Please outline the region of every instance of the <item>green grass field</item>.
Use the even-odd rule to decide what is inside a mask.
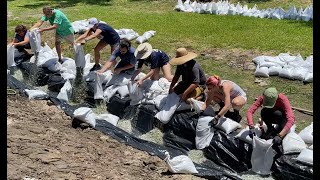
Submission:
[[[304,58],[313,53],[313,22],[286,20],[277,20],[238,16],[225,16],[206,14],[176,12],[173,9],[177,2],[176,0],[160,0],[156,1],[136,0],[113,0],[109,1],[99,0],[69,0],[61,1],[55,0],[47,1],[25,0],[8,1],[7,9],[8,13],[7,30],[8,40],[13,37],[15,25],[22,24],[30,27],[42,16],[42,7],[48,5],[59,8],[66,14],[71,22],[88,18],[95,17],[106,22],[116,29],[125,28],[133,29],[141,35],[147,30],[155,30],[157,34],[148,41],[156,48],[163,50],[173,58],[176,48],[183,46],[199,54],[198,59],[207,75],[218,74],[224,79],[231,79],[247,91],[248,103],[241,112],[244,116],[247,109],[257,96],[261,94],[265,87],[274,86],[280,91],[285,92],[293,106],[313,110],[313,84],[303,84],[302,82],[273,77],[266,79],[268,86],[262,87],[255,83],[254,71],[228,65],[231,61],[240,64],[251,62],[253,57],[261,55],[270,55],[275,56],[280,53],[289,52],[293,55],[301,54]],[[292,5],[305,7],[313,3],[309,0],[282,0],[258,1],[252,0],[250,4],[241,0],[242,5],[246,4],[250,7],[257,3],[259,9],[265,9],[271,7],[283,7],[286,11]],[[312,121],[312,116],[297,116],[296,120],[298,125],[297,130],[300,130]],[[53,34],[49,32],[45,32],[42,39],[52,47],[54,43]],[[93,53],[92,49],[98,41],[89,41],[85,48],[87,53]],[[65,56],[73,57],[71,50],[64,43],[63,52]],[[109,48],[102,53],[102,62],[109,58]]]

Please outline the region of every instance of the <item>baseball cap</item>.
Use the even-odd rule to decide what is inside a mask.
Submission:
[[[263,107],[268,108],[273,108],[275,104],[278,97],[278,92],[275,87],[271,87],[269,88],[268,88],[264,91],[263,96]]]
[[[99,23],[98,19],[93,17],[94,18],[90,18],[89,20],[89,24],[88,27],[91,28],[98,23]]]

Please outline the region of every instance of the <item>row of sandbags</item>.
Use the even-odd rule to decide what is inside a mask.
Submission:
[[[287,53],[281,53],[277,56],[258,56],[253,59],[253,62],[257,65],[254,75],[262,77],[277,76],[290,79],[300,80],[306,82],[313,82],[313,55],[308,56],[305,61],[303,58],[299,53],[297,56],[293,56]]]
[[[136,39],[136,43],[140,44],[147,41],[153,36],[155,35],[156,31],[150,30],[151,31],[146,31],[143,35],[139,36],[139,34],[132,29],[128,29],[122,28],[124,29],[115,29],[115,30],[119,35],[121,40],[125,38],[131,41],[132,40]],[[75,33],[83,33],[90,28],[88,26],[89,24],[89,22],[86,18],[85,20],[81,20],[75,21],[71,23]],[[106,22],[100,21],[101,23],[105,23]]]
[[[290,7],[288,11],[285,11],[282,7],[263,9],[259,10],[255,4],[254,7],[250,8],[246,5],[241,5],[239,1],[236,5],[232,4],[227,1],[210,2],[204,3],[199,3],[195,1],[191,3],[190,0],[187,0],[183,3],[182,0],[178,0],[178,2],[174,9],[178,11],[187,12],[201,13],[221,15],[237,15],[253,17],[278,19],[278,20],[282,19],[301,20],[305,21],[309,21],[313,19],[313,6],[311,5],[305,8],[300,7],[297,9],[294,5]]]

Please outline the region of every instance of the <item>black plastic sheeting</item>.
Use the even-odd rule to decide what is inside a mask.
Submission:
[[[107,106],[108,112],[119,117],[121,119],[122,119],[125,113],[125,109],[130,105],[130,98],[128,97],[124,97],[122,100],[119,95],[114,95],[116,96],[111,97]]]
[[[204,153],[205,157],[206,157],[214,162],[231,170],[235,172],[242,172],[247,171],[252,168],[251,167],[251,163],[252,145],[249,144],[234,137],[235,133],[231,134],[227,134],[221,130],[216,129],[214,132],[214,135],[210,143],[209,147],[205,148]]]
[[[298,153],[293,155],[282,155],[280,158],[276,159],[272,167],[273,175],[276,179],[296,180],[307,180],[313,179],[313,168],[312,166],[308,166],[300,163],[294,159],[298,157]]]
[[[106,121],[97,120],[95,129],[102,132],[107,135],[109,135],[120,142],[124,143],[140,150],[145,151],[152,155],[155,155],[163,159],[165,158],[165,152],[168,151],[172,157],[174,157],[183,154],[181,151],[153,143],[153,142],[146,141],[136,137],[115,126],[114,126]],[[194,175],[208,179],[241,179],[236,175],[231,173],[220,169],[222,168],[212,165],[212,167],[194,163],[199,173]],[[50,96],[50,99],[54,104],[62,109],[68,116],[73,117],[74,110],[80,107],[86,106],[86,104],[82,104],[74,106],[69,105],[69,104],[58,99]],[[24,83],[20,82],[10,75],[8,75],[8,81],[7,85],[12,88],[20,89],[20,92],[23,92],[24,88],[27,87]]]

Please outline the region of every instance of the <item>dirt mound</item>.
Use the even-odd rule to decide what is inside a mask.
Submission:
[[[7,95],[8,104],[7,117],[8,128],[7,135],[8,179],[21,179],[28,177],[38,179],[57,179],[61,178],[66,179],[202,179],[191,175],[166,175],[168,170],[165,163],[159,158],[155,156],[151,156],[145,152],[133,148],[125,145],[93,129],[75,129],[71,127],[71,119],[55,106],[46,101],[30,101],[26,98],[18,95]]]

